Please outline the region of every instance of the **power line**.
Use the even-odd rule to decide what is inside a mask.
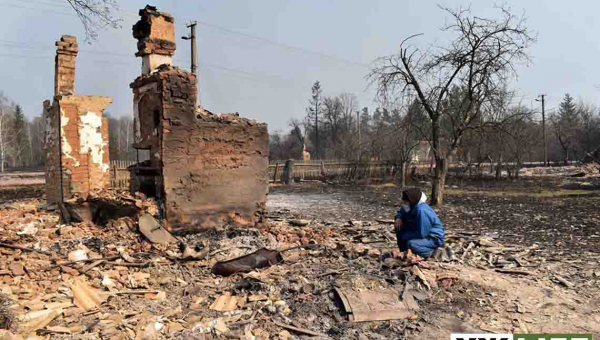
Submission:
[[[237,75],[237,77],[246,80],[250,80],[259,83],[265,83],[277,88],[286,87],[284,88],[302,89],[306,88],[306,82],[282,78],[277,76],[259,72],[249,72],[244,70],[236,69],[208,62],[204,62],[199,66],[203,69],[211,69]],[[117,65],[135,66],[135,59],[132,58],[133,54],[118,53],[112,52],[81,49],[80,53],[99,55],[103,55],[122,59],[127,57],[131,63],[115,62],[111,61],[85,58],[79,62],[86,62]],[[0,46],[16,49],[24,49],[47,50],[54,51],[56,47],[49,45],[35,46],[35,45],[0,39]],[[13,56],[37,58],[42,59],[53,60],[53,56],[36,56],[25,54],[0,54],[0,56]],[[185,62],[180,55],[174,58],[174,62],[181,64]],[[298,86],[289,86],[293,84]]]
[[[327,59],[340,62],[351,65],[363,67],[369,67],[368,64],[354,62],[340,57],[289,45],[257,36],[233,30],[228,28],[202,21],[198,21],[198,24],[226,33],[241,36],[245,38],[286,49],[295,52],[313,55],[323,59]],[[220,71],[237,78],[257,83],[265,83],[277,88],[285,87],[290,88],[305,88],[306,83],[288,80],[274,76],[257,73],[253,73],[229,68],[218,65],[203,62],[200,67],[204,69],[209,69]],[[29,10],[33,12],[42,12],[78,17],[77,15],[71,12],[64,12],[40,8],[34,8],[11,4],[0,4],[0,6]],[[18,49],[18,48],[39,50],[41,48],[20,42],[14,42],[0,39],[5,44],[0,44],[6,47]],[[131,58],[134,53],[128,54],[80,49],[81,53]],[[66,10],[71,8],[65,5],[37,0],[15,0],[18,1],[33,4],[40,4]],[[27,54],[6,54],[0,54],[0,57],[21,57],[39,59],[53,60],[53,56],[35,56]],[[134,64],[132,58],[132,64],[115,62],[104,60],[95,60],[85,58],[83,62],[101,63],[115,65],[121,65],[130,67]],[[139,16],[126,13],[119,13],[124,16],[132,18],[139,19]],[[51,45],[41,44],[43,49],[54,50],[54,46]],[[292,84],[298,84],[298,86],[289,86]]]
[[[292,83],[296,83],[300,84],[300,82],[291,79],[287,79],[272,75],[259,72],[250,72],[231,68],[208,62],[203,62],[206,66],[217,70],[236,73],[246,76],[274,80],[278,82],[287,84]],[[20,42],[16,42],[0,39],[0,46],[4,46],[8,48],[21,49],[47,50],[54,51],[56,47],[48,45],[37,46]],[[113,52],[80,49],[79,53],[105,55],[110,57],[127,58],[131,59],[131,66],[135,61],[134,54],[117,53]],[[173,61],[181,62],[183,61],[181,56],[176,56]],[[52,56],[45,57],[43,56],[31,56],[38,58],[52,58]],[[18,56],[28,57],[32,55],[20,54]],[[11,56],[16,56],[15,54],[11,54]],[[85,61],[90,59],[81,59]]]
[[[11,48],[16,48],[31,49],[38,50],[42,49],[51,50],[55,50],[55,47],[49,45],[35,46],[27,44],[21,43],[3,42],[7,40],[0,40],[0,46]],[[121,57],[134,57],[133,53],[129,54],[117,53],[102,51],[90,50],[84,49],[80,49],[78,53],[85,53],[85,54],[89,53],[94,54],[114,56]]]
[[[370,68],[370,65],[362,63],[350,61],[341,57],[335,56],[313,51],[306,49],[289,45],[254,35],[248,34],[233,30],[220,26],[201,21],[196,21],[201,25],[219,30],[225,32],[242,36],[259,41],[278,46],[294,51],[301,52],[318,56],[324,58],[336,60],[343,62],[347,64],[357,66]]]
[[[226,67],[210,63],[204,62],[200,64],[200,68],[209,69],[230,73],[237,74],[239,78],[260,83],[266,83],[279,88],[283,87],[294,88],[305,88],[305,84],[287,79],[283,79],[278,77],[254,72],[254,73]],[[45,56],[41,55],[22,54],[14,53],[1,53],[0,57],[16,57],[40,59],[44,59],[54,63],[53,55],[49,55]],[[106,64],[117,65],[134,66],[135,60],[132,58],[130,63],[109,61],[107,60],[81,59],[81,62],[86,62]],[[11,48],[23,48],[40,50],[41,49],[53,50],[55,48],[49,47],[35,47],[30,45],[22,44],[20,44],[25,46],[5,46]],[[126,57],[131,58],[132,55],[107,52],[103,52],[104,55],[115,57]],[[99,53],[96,51],[79,51],[85,53],[94,54]],[[288,86],[291,84],[298,84],[298,86]]]
[[[7,7],[25,9],[37,12],[51,13],[65,15],[70,16],[77,17],[77,15],[72,13],[68,13],[56,11],[45,9],[27,7],[11,4],[6,4],[2,3],[1,5],[0,3],[0,7]]]
[[[16,54],[4,53],[0,53],[0,57],[25,57],[41,59],[47,59],[50,61],[54,62],[51,58],[53,57],[51,56],[33,56],[26,54]]]
[[[73,9],[70,5],[63,2],[50,1],[34,0],[16,0],[14,1],[28,3],[39,5],[37,4],[48,5],[55,7],[67,9]]]
[[[280,47],[291,51],[314,55],[325,59],[336,60],[346,64],[366,68],[370,68],[369,64],[351,61],[342,57],[336,56],[314,51],[304,48],[290,45],[262,37],[227,28],[222,26],[202,21],[187,19],[186,21],[196,21],[200,25],[231,34],[242,36],[246,38]],[[73,16],[77,18],[77,14],[62,12],[45,10],[43,9],[32,8],[15,5],[4,4],[0,4],[2,6],[12,7],[32,10]],[[21,2],[38,3],[60,8],[68,9],[59,3],[53,3],[43,2],[39,0],[16,0]],[[120,13],[122,15],[134,18],[139,18],[138,16],[126,13]]]

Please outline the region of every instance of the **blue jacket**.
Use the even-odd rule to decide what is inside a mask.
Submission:
[[[414,207],[407,213],[404,209],[400,208],[396,214],[396,218],[400,218],[403,222],[403,226],[400,232],[400,238],[403,240],[420,239],[424,239],[428,237],[436,239],[443,243],[445,231],[441,221],[433,209],[427,203],[422,203]]]

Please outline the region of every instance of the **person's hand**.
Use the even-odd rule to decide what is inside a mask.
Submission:
[[[396,230],[399,231],[401,230],[402,226],[402,220],[400,218],[396,218],[395,221],[394,225]]]

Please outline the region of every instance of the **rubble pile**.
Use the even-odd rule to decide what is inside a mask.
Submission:
[[[27,185],[44,185],[44,172],[6,172],[0,174],[0,187],[18,186]]]
[[[61,222],[67,224],[74,222],[90,222],[102,226],[124,217],[134,218],[142,213],[146,213],[157,218],[161,218],[161,212],[158,201],[153,198],[150,198],[140,192],[136,192],[134,196],[125,190],[106,189],[104,190],[93,190],[88,193],[85,198],[80,195],[76,194],[62,204],[51,204],[47,207],[51,210],[58,208],[61,213]]]
[[[215,122],[232,124],[253,126],[257,125],[262,126],[266,126],[266,123],[260,123],[253,119],[241,117],[239,113],[214,113],[201,106],[198,106],[195,111],[197,118],[206,121],[211,121]]]
[[[587,153],[582,161],[585,164],[591,163],[595,163],[598,165],[600,165],[600,148],[599,148],[594,151],[595,152]]]
[[[337,222],[302,219],[286,210],[272,212],[253,228],[225,227],[179,238],[169,235],[154,218],[160,216],[159,208],[143,195],[114,191],[93,192],[88,199],[74,198],[68,203],[83,205],[101,201],[120,207],[137,207],[137,215],[112,217],[104,226],[87,221],[67,225],[59,223],[59,212],[51,211],[34,199],[5,204],[0,209],[0,226],[3,237],[0,247],[0,325],[17,338],[30,336],[57,339],[71,334],[93,339],[230,338],[255,339],[290,339],[307,337],[353,339],[389,338],[420,332],[430,321],[426,307],[444,305],[461,299],[462,294],[471,294],[472,289],[465,286],[455,266],[461,264],[480,269],[497,271],[498,275],[535,277],[569,289],[583,283],[570,278],[569,273],[543,272],[544,262],[535,245],[527,248],[504,246],[489,236],[465,231],[449,231],[445,248],[428,260],[397,250],[390,220]],[[226,277],[212,274],[216,264],[249,254],[263,248],[277,251],[281,259],[259,269],[236,272]]]
[[[600,165],[599,163],[595,163],[589,162],[591,163],[586,163],[581,165],[581,170],[587,174],[590,175],[599,175],[600,173]]]
[[[600,165],[593,162],[588,162],[580,165],[576,165],[548,167],[544,167],[522,168],[519,172],[521,176],[540,177],[552,177],[556,176],[577,177],[592,177],[596,176],[600,174]]]

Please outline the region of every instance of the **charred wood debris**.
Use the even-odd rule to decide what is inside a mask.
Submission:
[[[156,201],[139,193],[132,195],[125,191],[103,190],[93,192],[86,198],[76,197],[59,206],[49,206],[36,199],[21,200],[0,205],[0,227],[3,231],[0,246],[0,266],[1,294],[0,325],[17,339],[35,335],[47,338],[86,333],[103,339],[206,338],[216,337],[259,339],[301,337],[339,338],[340,333],[354,330],[360,335],[367,329],[380,336],[417,332],[428,320],[422,306],[430,301],[452,300],[450,289],[462,280],[452,267],[458,265],[493,271],[499,275],[524,276],[550,281],[569,290],[579,285],[566,276],[539,269],[544,260],[540,246],[521,247],[501,244],[492,237],[469,231],[449,230],[444,248],[428,260],[396,250],[392,220],[334,222],[301,219],[288,210],[272,211],[263,215],[256,227],[240,228],[232,225],[187,235],[172,235],[160,225],[159,208]],[[386,322],[386,328],[366,326]]]

